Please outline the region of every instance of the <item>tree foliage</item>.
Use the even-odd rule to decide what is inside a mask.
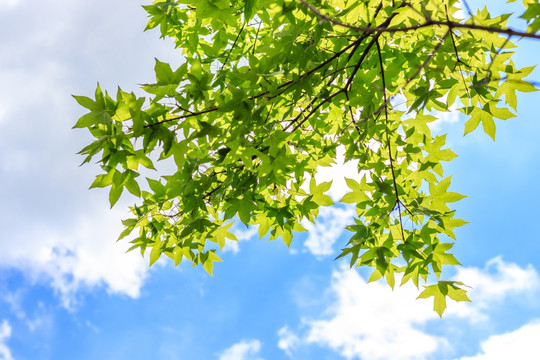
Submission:
[[[75,96],[78,103],[89,110],[74,126],[88,129],[96,140],[81,150],[87,163],[97,156],[102,170],[90,187],[110,187],[109,200],[112,207],[125,189],[141,200],[131,208],[132,217],[123,221],[125,229],[119,238],[131,235],[132,249],[150,250],[150,265],[164,253],[177,265],[184,259],[203,266],[210,274],[219,258],[215,251],[236,236],[229,231],[234,219],[258,227],[259,237],[280,238],[289,246],[295,232],[303,231],[302,221],[315,222],[321,206],[333,206],[333,200],[326,194],[332,183],[315,181],[316,169],[334,164],[339,148],[345,149],[345,162],[358,161],[359,177],[345,180],[350,190],[340,202],[356,206],[356,217],[347,229],[353,233],[337,258],[346,257],[352,266],[372,266],[371,281],[384,277],[393,288],[396,273],[401,273],[401,284],[411,281],[418,286],[434,274],[438,282],[425,288],[419,297],[435,297],[435,310],[442,315],[448,297],[459,301],[468,300],[462,283],[439,280],[443,266],[460,264],[450,252],[455,238],[454,229],[467,223],[455,217],[451,204],[464,197],[450,190],[451,177],[444,174],[442,164],[457,156],[445,144],[445,136],[433,135],[429,126],[441,114],[457,109],[466,115],[465,135],[481,125],[484,131],[495,140],[496,120],[515,117],[517,91],[534,91],[535,87],[524,79],[534,67],[517,69],[512,61],[513,40],[522,37],[540,39],[540,9],[536,0],[523,0],[526,31],[507,29],[509,14],[492,17],[486,8],[473,14],[459,9],[457,0],[326,0],[157,0],[144,8],[150,16],[147,29],[158,28],[162,37],[172,37],[184,60],[178,69],[156,59],[155,68],[156,82],[142,86],[147,98],[118,89],[116,99],[97,87],[94,98]],[[154,169],[154,162],[167,162],[172,172],[154,171],[154,176],[140,179],[139,167]]]

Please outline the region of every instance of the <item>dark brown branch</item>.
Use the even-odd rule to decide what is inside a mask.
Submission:
[[[376,43],[378,38],[380,35],[380,33],[374,36],[371,41],[364,50],[360,58],[354,68],[353,71],[348,80],[345,87],[347,91],[351,89],[352,82],[356,74],[360,68],[368,53],[372,46]]]
[[[405,84],[400,87],[404,88],[410,84],[421,72],[428,64],[443,44],[446,38],[449,34],[449,30],[440,41],[435,47],[431,53],[421,65],[413,75],[409,78]],[[377,117],[385,110],[388,105],[388,98],[379,108],[370,114],[366,117],[366,121],[372,117],[377,115]]]
[[[292,130],[292,132],[296,131],[299,128],[316,112],[319,108],[327,102],[331,100],[336,96],[344,92],[345,90],[346,89],[341,89],[324,99],[311,110],[309,114],[305,116],[303,120],[296,125]],[[292,122],[284,128],[283,131],[287,131],[294,123]]]
[[[455,39],[454,33],[452,29],[452,27],[450,27],[449,30],[454,51],[456,58],[457,64],[462,64],[468,68],[470,68],[470,66],[462,61],[459,55]],[[448,21],[450,21],[448,13],[447,5],[445,3],[446,16]]]
[[[162,124],[163,123],[184,119],[196,116],[201,115],[215,111],[221,109],[218,107],[211,107],[211,108],[196,112],[191,112],[188,114],[183,115],[168,119],[167,119],[150,124],[145,125],[144,128],[147,128]]]
[[[255,51],[257,42],[260,29],[262,22],[263,21],[260,21],[258,26],[256,34],[254,43],[253,48],[252,54],[255,54]]]
[[[351,105],[350,106],[350,101],[349,97],[348,90],[345,90],[345,94],[347,101],[347,106],[351,117],[351,121],[353,124],[359,137],[361,138],[361,131],[355,119],[354,120],[354,116]],[[347,111],[345,110],[344,116],[345,115]]]
[[[236,37],[233,44],[226,57],[220,70],[221,71],[222,71],[228,61],[231,54],[238,40],[244,29],[245,23],[241,28]]]
[[[373,21],[375,20],[379,13],[382,8],[382,1],[378,6],[374,14],[372,22],[368,23],[367,27],[371,27]],[[359,42],[353,49],[349,55],[347,59],[347,63],[349,61],[356,51],[361,42]]]
[[[338,58],[344,53],[357,44],[357,43],[362,41],[366,36],[362,36],[361,38],[350,44],[317,66],[299,76],[299,77],[293,80],[288,81],[285,83],[278,86],[277,89],[281,89],[297,83],[306,77],[312,74],[330,64],[334,60]],[[268,95],[271,91],[266,91],[249,98],[252,99],[256,99]],[[273,97],[281,95],[284,92],[280,92],[280,93],[272,95]]]
[[[273,90],[267,90],[246,99],[253,100],[266,96],[270,99],[279,96],[288,90],[290,86],[294,85],[306,77],[329,65],[333,60],[337,59],[349,49],[354,48],[351,54],[355,51],[364,39],[374,33],[377,33],[365,50],[348,80],[346,88],[350,87],[354,78],[369,50],[382,33],[390,33],[410,31],[433,25],[440,25],[450,27],[444,38],[450,33],[453,37],[452,28],[465,28],[495,32],[506,34],[510,36],[519,36],[540,39],[540,35],[525,33],[509,29],[503,29],[472,24],[465,24],[449,21],[443,21],[429,20],[425,23],[409,27],[393,28],[386,27],[394,16],[390,16],[380,27],[360,27],[344,24],[323,14],[304,0],[299,0],[319,18],[350,29],[364,32],[358,39],[342,49],[320,64],[296,78],[279,85],[275,94],[271,94]],[[152,124],[148,124],[144,126],[146,128],[169,122],[196,116],[219,110],[221,107],[212,107],[201,111],[193,112],[156,122]],[[431,54],[418,69],[416,73],[408,80],[405,86],[409,84],[424,68],[438,50],[443,43],[439,43]],[[373,113],[370,117],[382,111],[382,108]],[[233,45],[235,45],[240,35],[241,30]],[[388,105],[385,101],[384,108]]]
[[[177,105],[177,108],[181,110],[190,114],[193,114],[193,112],[188,109],[185,108],[179,105]]]
[[[336,19],[322,13],[316,8],[304,0],[298,0],[314,14],[322,20],[356,31],[363,32],[364,34],[368,34],[380,32],[388,33],[405,32],[431,26],[445,26],[449,28],[456,28],[476,30],[481,30],[493,33],[505,34],[509,36],[515,36],[534,39],[540,39],[540,34],[529,33],[508,28],[506,29],[496,27],[473,24],[469,24],[452,21],[444,21],[427,19],[426,22],[417,25],[402,27],[386,27],[382,26],[378,27],[356,26],[344,23]]]
[[[278,96],[285,92],[291,86],[297,83],[306,77],[312,74],[330,64],[334,60],[336,59],[351,48],[356,45],[357,42],[361,42],[368,35],[365,35],[358,39],[341,50],[331,57],[320,64],[316,66],[310,70],[304,73],[294,80],[290,80],[278,86],[277,89],[281,91],[268,97],[270,99]],[[145,125],[144,127],[147,128],[169,122],[183,119],[191,117],[205,114],[211,112],[216,111],[220,109],[220,107],[211,107],[211,108],[200,111],[178,116],[172,118],[159,121],[155,123]],[[248,100],[254,100],[271,94],[271,90],[266,90],[256,95],[249,97]]]
[[[285,128],[285,130],[290,127],[290,125],[295,123],[300,119],[307,109],[313,107],[314,103],[320,98],[317,96],[315,96],[305,108],[300,111],[300,113],[293,119],[289,121],[291,121],[289,125]]]
[[[346,84],[346,89],[350,90],[352,82],[365,58],[369,52],[369,51],[373,45],[377,40],[381,34],[379,31],[374,37],[363,52]],[[391,23],[392,19],[396,16],[396,12],[390,16],[382,23],[380,27],[385,27]],[[377,16],[379,12],[382,7],[382,3],[380,3],[374,15]],[[348,60],[351,58],[356,48],[349,54]],[[371,26],[371,22],[368,25],[369,28]],[[364,36],[370,35],[365,33]]]

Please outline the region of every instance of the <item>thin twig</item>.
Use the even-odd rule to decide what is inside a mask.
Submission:
[[[380,35],[380,33],[379,33],[373,37],[371,41],[366,47],[363,52],[348,80],[345,87],[347,91],[351,89],[353,79],[360,68],[368,53],[371,48],[377,41]]]
[[[373,16],[373,18],[371,22],[366,26],[371,27],[373,21],[375,20],[379,13],[382,8],[382,1],[378,6]],[[349,61],[356,51],[361,42],[357,42],[359,43],[353,49],[349,55],[347,59],[347,63]]]
[[[345,94],[347,101],[347,107],[348,107],[351,118],[351,122],[352,122],[360,138],[361,136],[361,131],[357,124],[356,120],[354,119],[354,115],[352,111],[352,106],[351,108],[350,101],[348,91],[349,90],[345,90]],[[345,109],[345,113],[346,115],[346,111]],[[347,126],[348,128],[348,125]]]
[[[255,40],[254,42],[252,54],[255,54],[255,51],[258,38],[259,32],[262,22],[261,20],[259,23],[259,25],[257,29]]]
[[[384,69],[382,56],[380,46],[378,39],[377,38],[376,44],[379,60],[379,64],[381,72],[381,77],[383,89],[383,95],[385,116],[386,132],[386,139],[391,171],[396,199],[396,203],[398,208],[400,227],[403,242],[405,240],[401,210],[400,199],[398,190],[397,186],[397,182],[394,167],[394,161],[392,156],[391,145],[389,134],[388,123],[388,103],[386,89],[385,73]]]
[[[417,70],[407,81],[401,88],[404,88],[410,84],[420,73],[424,69],[434,56],[442,45],[448,35],[448,31],[433,50],[431,54],[426,59]],[[388,98],[387,101],[382,104],[378,109],[374,111],[366,117],[366,121],[375,116],[378,118],[388,104],[389,100]]]
[[[327,66],[334,60],[354,46],[355,46],[357,42],[363,40],[364,36],[350,44],[325,61],[299,76],[298,78],[288,81],[278,86],[276,89],[281,91],[275,94],[268,96],[269,99],[276,97],[287,91],[289,87],[297,83],[306,77]],[[169,122],[183,119],[204,114],[215,111],[221,109],[221,107],[212,107],[207,109],[189,114],[186,114],[167,119],[143,126],[146,128],[158,125]],[[272,92],[269,90],[267,90],[253,96],[247,98],[247,100],[254,100],[268,95]]]
[[[455,39],[453,31],[451,27],[450,26],[449,31],[451,36],[451,40],[453,45],[455,56],[456,54],[456,59],[457,63],[461,63],[467,67],[470,68],[470,66],[462,61],[459,55]],[[447,5],[445,3],[446,16],[448,21],[450,22]]]
[[[319,108],[327,102],[331,100],[336,96],[344,92],[345,90],[346,89],[341,89],[324,99],[311,110],[309,114],[305,116],[303,120],[296,125],[292,130],[292,132],[296,131],[299,128],[316,112]],[[287,131],[294,123],[291,122],[288,126],[283,129],[283,131]]]
[[[222,71],[228,61],[231,54],[239,38],[243,31],[245,24],[243,24],[235,39],[233,44],[226,57],[220,70],[221,71]]]

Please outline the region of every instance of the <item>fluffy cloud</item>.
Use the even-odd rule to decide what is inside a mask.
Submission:
[[[540,284],[539,275],[531,264],[521,268],[518,264],[504,262],[500,256],[488,261],[483,269],[472,267],[463,267],[459,268],[455,278],[471,287],[469,291],[469,296],[473,302],[469,303],[457,303],[448,309],[448,314],[453,314],[462,317],[466,317],[474,322],[488,319],[486,312],[490,308],[502,302],[508,297],[522,294],[531,293],[539,288]]]
[[[477,302],[484,304],[498,300],[502,300],[506,296],[533,290],[538,288],[540,284],[539,276],[534,267],[530,264],[523,268],[516,264],[504,262],[501,255],[488,261],[483,269],[471,267],[463,267],[459,268],[456,278],[466,283],[475,289],[471,293]]]
[[[292,357],[292,353],[291,350],[298,346],[301,340],[297,335],[288,328],[288,326],[285,326],[278,331],[278,347],[283,350],[288,356]]]
[[[11,327],[8,322],[5,320],[0,324],[0,360],[13,360],[10,349],[8,347],[5,343],[11,336]]]
[[[259,340],[254,339],[252,340],[245,340],[233,345],[221,353],[218,360],[263,360],[260,358],[256,356],[260,352],[261,344]]]
[[[531,360],[538,359],[540,352],[540,342],[537,340],[540,339],[540,319],[536,319],[520,328],[514,331],[499,335],[492,336],[481,344],[481,353],[474,356],[460,358],[460,360],[505,360],[510,359]]]
[[[129,244],[124,241],[118,243],[114,240],[121,230],[121,222],[122,214],[116,211],[103,210],[81,218],[71,227],[65,229],[33,228],[26,232],[22,232],[19,238],[12,241],[10,246],[6,247],[0,262],[0,266],[15,268],[23,272],[34,281],[43,281],[50,282],[52,286],[60,295],[65,307],[71,307],[74,303],[76,292],[82,288],[86,289],[103,285],[111,293],[123,294],[133,297],[139,296],[140,289],[148,273],[148,266],[137,252],[125,254]]]
[[[431,130],[438,132],[442,130],[443,126],[446,124],[450,125],[459,122],[460,112],[457,110],[455,105],[450,107],[450,112],[442,112],[436,111],[434,114],[438,119],[428,124]],[[446,99],[441,99],[444,101]]]
[[[350,225],[355,214],[354,207],[349,206],[345,207],[340,207],[335,206],[331,207],[321,207],[315,224],[308,221],[303,221],[302,224],[308,231],[308,236],[304,244],[308,251],[317,256],[324,256],[334,254],[333,246],[344,231],[345,226]]]
[[[483,269],[475,268],[462,268],[457,275],[459,279],[474,286],[470,293],[473,303],[457,303],[450,301],[444,317],[441,321],[432,310],[431,300],[416,300],[419,291],[409,283],[392,291],[383,281],[367,284],[365,279],[356,271],[343,267],[333,273],[330,286],[327,291],[333,299],[326,308],[324,317],[312,319],[302,319],[300,329],[307,329],[298,334],[286,327],[280,329],[278,346],[288,354],[292,353],[297,347],[313,345],[332,349],[348,359],[399,359],[403,360],[424,359],[439,351],[451,348],[444,334],[424,330],[428,325],[443,322],[445,329],[449,332],[456,320],[473,323],[479,319],[485,319],[485,312],[499,304],[501,300],[512,295],[530,294],[538,288],[538,274],[531,266],[521,267],[515,264],[504,262],[500,257],[489,261]]]
[[[21,1],[19,0],[0,0],[0,10],[2,10],[4,8],[9,8],[14,7]]]
[[[129,90],[136,88],[136,84],[152,81],[154,56],[167,60],[171,55],[169,43],[156,41],[155,34],[143,33],[146,17],[145,11],[128,0],[121,0],[113,3],[103,0],[75,2],[67,0],[32,2],[0,0],[0,9],[18,3],[7,11],[0,11],[0,23],[4,29],[0,52],[9,56],[0,57],[0,146],[0,172],[3,182],[0,193],[4,205],[0,208],[0,225],[4,230],[0,238],[3,255],[0,261],[0,267],[20,270],[32,281],[49,283],[60,296],[65,307],[73,306],[78,290],[103,287],[110,293],[137,297],[148,273],[148,267],[136,252],[124,254],[128,242],[115,243],[116,238],[122,229],[120,222],[128,214],[109,210],[104,192],[86,190],[97,168],[77,168],[82,159],[73,155],[89,141],[89,134],[70,129],[83,111],[71,97],[71,93],[91,95],[97,80],[101,80],[102,87],[115,92],[117,83]],[[121,27],[116,26],[119,15],[124,19]],[[117,205],[117,209],[126,209],[125,203]]]
[[[350,178],[358,180],[362,177],[363,173],[358,171],[358,160],[345,162],[345,146],[339,146],[336,150],[336,163],[328,167],[323,167],[321,166],[317,168],[317,172],[315,177],[318,183],[332,181],[332,185],[327,194],[335,201],[339,201],[346,193],[350,191],[345,181],[345,178]],[[307,181],[306,185],[310,183]]]
[[[330,290],[335,296],[336,301],[327,308],[326,319],[316,320],[307,320],[309,330],[305,338],[306,342],[333,349],[348,359],[356,358],[367,359],[409,359],[422,358],[426,355],[431,353],[444,343],[444,339],[422,332],[419,326],[436,317],[428,304],[414,300],[419,292],[412,286],[405,286],[398,288],[393,291],[384,283],[367,284],[365,280],[354,270],[342,269],[333,273]]]
[[[237,254],[240,250],[239,242],[252,240],[258,233],[258,226],[251,225],[247,228],[243,225],[238,220],[230,231],[237,237],[238,241],[230,240],[228,238],[223,249],[223,252],[227,252],[229,251]]]

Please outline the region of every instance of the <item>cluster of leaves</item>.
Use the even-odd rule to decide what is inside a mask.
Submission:
[[[150,250],[150,264],[164,254],[178,264],[185,258],[212,273],[214,261],[221,261],[215,251],[236,238],[229,230],[235,217],[246,225],[258,226],[259,237],[280,238],[289,246],[294,232],[303,231],[302,221],[315,221],[320,207],[334,204],[326,194],[332,183],[316,183],[317,167],[334,164],[338,147],[345,148],[345,161],[358,161],[359,178],[346,180],[350,190],[340,202],[356,205],[356,219],[348,228],[353,235],[338,257],[349,256],[351,265],[373,267],[370,281],[384,277],[393,288],[396,273],[401,273],[401,283],[427,281],[430,273],[439,278],[443,266],[460,264],[449,251],[455,239],[454,229],[464,224],[447,204],[460,200],[463,196],[449,190],[451,178],[444,175],[441,163],[457,156],[445,146],[445,136],[433,136],[428,125],[439,114],[456,108],[470,116],[464,127],[467,134],[481,124],[485,132],[495,139],[495,118],[506,119],[515,115],[507,108],[516,109],[515,91],[534,91],[534,87],[523,79],[533,68],[516,69],[511,59],[513,45],[508,39],[517,32],[504,30],[509,14],[492,18],[486,9],[462,20],[455,0],[336,0],[307,2],[302,0],[158,0],[144,7],[150,16],[147,29],[159,28],[162,37],[171,37],[183,54],[184,63],[174,71],[169,64],[155,60],[156,82],[142,87],[149,95],[148,99],[118,89],[115,99],[98,87],[94,98],[75,96],[78,103],[89,110],[74,126],[88,129],[96,140],[80,151],[88,162],[98,155],[102,171],[91,187],[110,187],[110,206],[115,204],[125,188],[141,201],[131,208],[134,217],[123,221],[125,229],[120,238],[132,235],[132,249]],[[442,314],[447,296],[455,300],[468,300],[461,282],[441,281],[426,288],[420,297],[434,296],[436,312]],[[538,32],[540,11],[535,1],[525,1],[524,18],[530,22],[528,33]],[[153,170],[155,161],[173,163],[171,174],[156,172],[154,178],[139,179],[139,165]]]

